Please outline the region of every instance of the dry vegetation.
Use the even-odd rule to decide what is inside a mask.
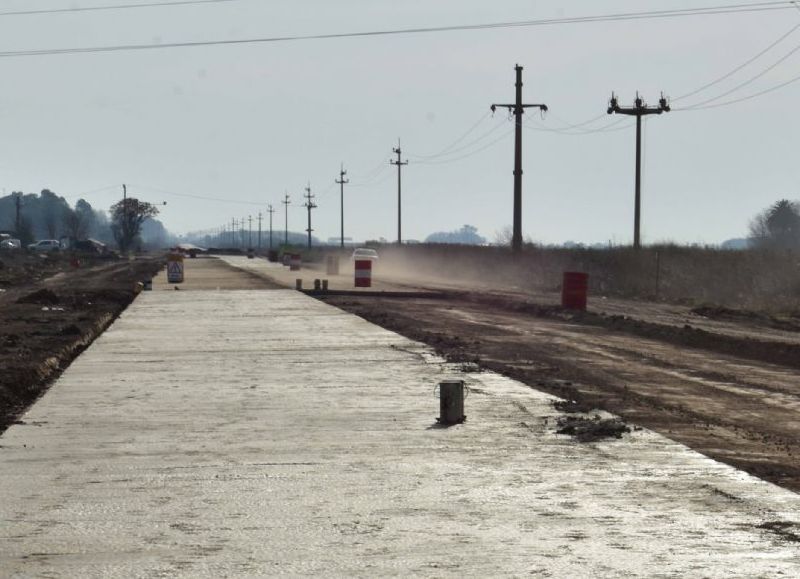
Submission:
[[[389,246],[380,247],[381,271],[394,271],[415,276],[453,282],[478,283],[502,287],[514,286],[535,291],[560,291],[563,271],[584,271],[590,275],[590,291],[592,295],[662,301],[691,305],[712,304],[731,308],[789,312],[800,310],[800,254],[787,250],[752,250],[742,251],[673,246],[649,247],[640,251],[631,248],[591,249],[562,249],[527,247],[520,256],[514,257],[507,248],[442,245],[419,245],[400,248]]]

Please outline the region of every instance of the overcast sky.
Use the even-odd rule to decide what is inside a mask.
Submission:
[[[399,137],[411,163],[403,170],[404,238],[421,239],[430,233],[472,224],[489,239],[512,222],[513,127],[504,111],[490,117],[489,104],[514,100],[514,63],[524,65],[524,101],[548,104],[550,115],[527,114],[524,136],[523,226],[526,236],[548,244],[566,241],[630,243],[633,230],[634,128],[574,135],[534,129],[582,122],[604,113],[612,89],[629,106],[637,90],[653,105],[662,90],[674,97],[690,92],[745,62],[800,22],[800,10],[684,18],[96,54],[0,58],[0,186],[7,191],[51,189],[73,202],[83,196],[97,208],[106,209],[121,196],[120,183],[129,183],[129,193],[151,202],[168,201],[160,217],[176,233],[216,227],[276,206],[276,225],[283,222],[282,195],[290,193],[289,228],[300,232],[305,226],[302,192],[309,180],[319,208],[313,211],[315,235],[325,239],[339,234],[339,190],[333,182],[343,161],[354,186],[345,187],[345,234],[357,238],[396,238],[397,200],[396,170],[387,164]],[[745,234],[750,217],[779,198],[799,199],[797,150],[799,82],[759,98],[726,107],[695,111],[676,110],[721,94],[761,72],[800,43],[800,29],[759,60],[713,88],[674,103],[675,112],[650,118],[646,125],[643,200],[643,240],[713,243]],[[98,12],[0,17],[0,51],[228,39],[496,22],[705,5],[698,0],[508,0],[493,2],[466,0],[240,0],[226,3]],[[796,54],[751,84],[721,100],[744,96],[800,75],[800,54]],[[136,0],[0,0],[0,10],[126,4]],[[478,122],[478,126],[447,155],[423,161],[454,142]],[[196,200],[175,194],[220,198],[227,201]],[[707,5],[734,4],[732,0],[708,0]],[[605,127],[613,117],[583,128]]]

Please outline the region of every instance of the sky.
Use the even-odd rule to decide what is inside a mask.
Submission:
[[[800,23],[800,9],[724,15],[121,52],[0,58],[0,186],[5,192],[50,189],[72,202],[82,197],[101,210],[120,199],[123,182],[138,199],[166,204],[159,217],[174,234],[217,227],[275,208],[275,229],[284,223],[284,193],[290,194],[289,230],[304,231],[307,216],[302,195],[309,182],[318,207],[312,213],[314,234],[323,240],[340,235],[339,169],[342,163],[351,182],[345,186],[345,236],[359,240],[397,237],[397,169],[389,164],[399,138],[403,154],[403,238],[414,239],[472,224],[491,241],[513,222],[513,125],[504,109],[491,116],[489,105],[514,101],[514,64],[523,65],[524,102],[548,104],[547,116],[529,109],[523,133],[523,232],[535,242],[631,243],[633,233],[635,128],[629,119],[600,132],[617,118],[601,118],[574,131],[563,128],[604,115],[612,90],[629,107],[638,89],[651,106],[663,92],[674,99],[711,82],[750,59]],[[735,88],[799,47],[799,29],[760,58],[727,79],[695,95],[673,101],[673,112],[647,119],[644,144],[642,231],[643,242],[713,243],[746,235],[749,219],[779,198],[799,199],[800,165],[796,160],[800,82],[747,101],[711,109],[680,110]],[[499,0],[491,3],[473,0],[251,0],[108,11],[6,16],[8,11],[143,3],[139,0],[0,0],[0,51],[219,40],[472,24],[735,4],[737,0]],[[800,75],[800,54],[791,54],[773,69],[716,103],[758,92]]]

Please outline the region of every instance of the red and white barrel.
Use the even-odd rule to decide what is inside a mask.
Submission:
[[[372,265],[372,260],[355,260],[355,287],[371,287]]]
[[[302,261],[301,254],[292,254],[290,260],[290,271],[297,271],[301,269],[301,265]]]

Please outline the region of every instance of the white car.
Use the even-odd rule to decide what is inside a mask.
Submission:
[[[372,249],[364,248],[358,248],[353,252],[352,259],[355,260],[377,260],[379,259],[377,251]]]
[[[27,250],[45,252],[57,251],[61,249],[61,243],[57,240],[40,240],[40,241],[27,245]]]
[[[0,241],[0,249],[21,249],[21,242],[19,239],[7,238]]]

